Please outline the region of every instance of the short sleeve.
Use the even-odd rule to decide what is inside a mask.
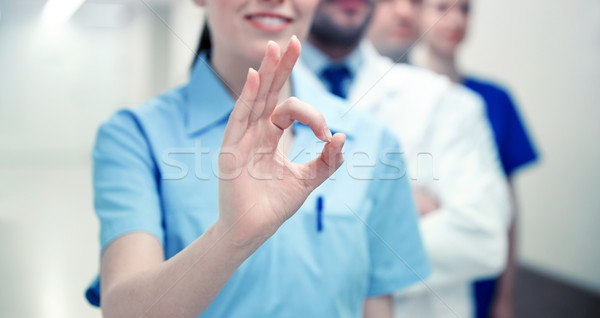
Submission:
[[[102,250],[116,238],[128,232],[139,231],[147,232],[155,236],[163,243],[162,217],[158,189],[158,175],[156,165],[151,155],[150,144],[144,134],[140,122],[131,111],[121,111],[100,127],[93,153],[93,173],[94,207],[100,222],[100,241]]]
[[[386,133],[383,139],[381,150],[383,156],[377,168],[375,177],[370,190],[373,200],[373,205],[367,221],[371,264],[370,282],[368,294],[369,297],[394,293],[416,282],[421,281],[428,277],[431,272],[431,268],[422,241],[418,225],[418,217],[414,205],[404,160],[397,142],[391,134]]]
[[[503,107],[505,121],[504,133],[499,140],[499,152],[504,170],[507,176],[511,176],[515,170],[536,160],[538,156],[534,146],[528,134],[524,124],[510,96],[504,92],[499,99]]]
[[[156,165],[151,155],[149,142],[145,136],[138,120],[131,111],[121,111],[99,127],[93,154],[93,174],[94,208],[100,222],[100,244],[102,250],[117,237],[130,232],[140,231],[152,234],[164,244],[160,201],[157,188],[157,172]],[[95,306],[100,306],[100,280],[97,276],[84,293],[89,303]]]

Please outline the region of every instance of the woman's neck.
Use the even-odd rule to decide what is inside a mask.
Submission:
[[[235,99],[240,95],[246,80],[249,67],[253,67],[254,69],[258,70],[260,66],[260,61],[257,65],[254,61],[249,61],[238,56],[227,55],[227,52],[222,52],[213,49],[211,60],[211,64],[220,77],[231,96]],[[279,141],[278,148],[283,154],[288,154],[293,144],[294,136],[292,129],[288,128],[284,132]],[[292,95],[292,86],[289,79],[285,84],[280,93],[279,102],[281,102]]]
[[[448,76],[453,82],[457,83],[461,83],[463,79],[456,66],[455,55],[447,55],[437,52],[431,48],[428,48],[426,52],[423,66],[436,72],[437,73]]]
[[[213,48],[213,51],[211,55],[211,64],[214,69],[222,81],[223,81],[226,88],[234,99],[237,99],[243,89],[249,68],[251,67],[258,71],[260,66],[260,62],[257,63],[226,51]],[[284,99],[291,96],[291,87],[290,82],[288,79],[281,93],[280,100]]]

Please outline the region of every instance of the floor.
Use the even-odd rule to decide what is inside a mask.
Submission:
[[[0,164],[0,268],[0,317],[6,318],[37,317],[42,318],[101,317],[100,312],[88,306],[84,300],[83,293],[87,283],[92,280],[98,268],[97,222],[92,210],[91,173],[84,157],[68,163],[49,164],[40,166],[35,164]]]
[[[517,274],[516,289],[516,316],[520,318],[563,318],[596,318],[600,317],[600,296],[536,272],[530,269],[524,268],[520,268]]]
[[[87,156],[74,154],[70,162],[62,161],[44,164],[35,164],[36,158],[9,163],[0,161],[0,262],[0,318],[20,317],[56,318],[81,317],[101,317],[100,312],[86,304],[82,292],[98,270],[97,222],[92,210],[91,173]],[[532,270],[523,268],[518,272],[517,317],[547,317],[600,317],[600,297],[541,275]]]

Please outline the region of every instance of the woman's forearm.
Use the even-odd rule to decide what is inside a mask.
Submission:
[[[385,295],[383,296],[373,297],[365,300],[363,310],[363,318],[394,318],[394,303],[392,295]]]
[[[231,233],[218,222],[195,241],[172,258],[146,270],[115,278],[105,286],[103,276],[102,297],[102,308],[104,317],[198,317],[211,303],[234,272],[264,241],[258,240],[246,245],[235,244]],[[120,257],[119,253],[124,251],[112,251],[111,257]]]

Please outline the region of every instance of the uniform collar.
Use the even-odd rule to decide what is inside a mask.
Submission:
[[[235,104],[234,100],[226,89],[224,84],[214,72],[207,59],[205,53],[201,53],[193,69],[190,80],[185,88],[188,99],[186,105],[186,133],[191,134],[201,133],[205,130],[227,121]],[[324,116],[330,129],[334,132],[342,132],[349,136],[353,133],[344,129],[350,125],[344,124],[344,115],[349,108],[347,103],[328,93],[318,80],[299,62],[294,69],[292,76],[293,95],[305,102],[317,108]]]
[[[234,101],[222,82],[213,71],[209,61],[206,57],[206,53],[201,53],[198,58],[192,72],[190,80],[186,87],[188,99],[187,106],[186,131],[190,134],[199,133],[219,123],[227,120],[234,106]]]

